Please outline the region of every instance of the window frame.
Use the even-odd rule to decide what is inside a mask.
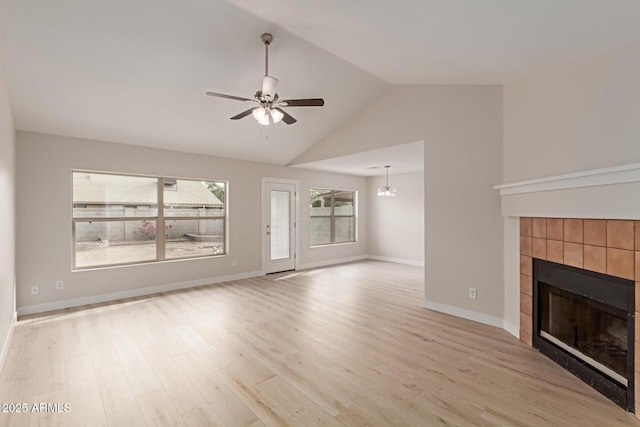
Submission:
[[[310,220],[317,218],[329,218],[330,224],[330,242],[314,244],[309,243],[311,248],[326,246],[347,244],[356,243],[358,239],[358,226],[357,217],[358,195],[358,190],[333,189],[320,187],[310,187],[308,192],[322,190],[326,193],[331,193],[331,210],[330,215],[312,215],[310,212]],[[336,218],[353,218],[353,223],[354,229],[353,236],[353,240],[338,242],[335,241],[336,224],[335,223]],[[345,193],[347,192],[353,194],[353,213],[350,215],[335,215],[335,193]],[[309,204],[311,210],[311,200]]]
[[[71,237],[72,254],[71,265],[72,271],[80,271],[156,263],[219,257],[228,255],[228,219],[229,215],[228,200],[229,182],[225,180],[176,177],[115,172],[111,172],[77,169],[72,169],[70,174],[71,182]],[[172,258],[166,258],[166,243],[165,232],[158,233],[157,230],[165,230],[165,221],[194,220],[194,217],[182,216],[164,217],[164,202],[165,180],[180,180],[225,183],[223,206],[224,215],[220,217],[205,217],[200,219],[223,220],[222,230],[223,252],[219,254],[195,255],[186,257]],[[73,182],[75,173],[81,173],[156,179],[157,195],[156,201],[157,207],[156,216],[144,216],[128,217],[122,216],[108,217],[74,217],[74,195]],[[80,223],[103,222],[125,222],[134,221],[154,221],[156,225],[156,253],[155,259],[148,260],[105,264],[82,266],[77,266],[77,258],[76,225]]]

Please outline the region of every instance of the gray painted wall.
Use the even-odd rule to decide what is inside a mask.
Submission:
[[[261,163],[174,152],[126,145],[18,131],[17,158],[17,213],[17,308],[158,286],[261,271],[261,176],[300,180],[300,222],[298,226],[300,242],[298,264],[309,264],[367,255],[367,233],[361,233],[358,242],[343,245],[309,248],[309,208],[308,197],[310,188],[338,188],[358,191],[363,205],[367,203],[366,178],[324,173]],[[229,256],[177,261],[75,272],[71,271],[71,169],[79,169],[203,179],[225,180],[229,182]],[[40,294],[32,297],[28,289],[33,285],[40,285]],[[55,280],[64,279],[64,290],[55,290]],[[360,228],[367,229],[366,215],[358,218]],[[48,206],[47,216],[36,207]],[[231,264],[236,258],[237,266]]]
[[[2,366],[2,359],[5,353],[15,312],[14,301],[15,259],[15,167],[15,132],[9,95],[4,73],[4,64],[2,44],[0,39],[0,224],[2,228],[0,235],[0,283],[0,370]]]
[[[397,197],[377,197],[377,188],[385,186],[385,176],[368,177],[368,193],[370,202],[367,208],[368,218],[369,253],[370,255],[424,264],[424,172],[419,173],[399,174],[390,174],[389,181],[390,186],[397,188]]]
[[[425,162],[424,183],[426,299],[450,312],[465,313],[470,317],[489,316],[490,323],[501,324],[503,309],[503,230],[499,198],[492,186],[502,183],[502,87],[490,85],[409,85],[391,87],[384,94],[294,161],[295,164],[308,162],[416,141],[425,141]],[[468,299],[468,287],[478,288],[478,300]]]

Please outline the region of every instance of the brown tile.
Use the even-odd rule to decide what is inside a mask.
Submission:
[[[547,260],[550,261],[562,264],[564,260],[563,242],[551,240],[547,240]]]
[[[640,281],[640,251],[636,251],[635,253],[634,262],[635,267],[634,270],[635,279],[636,281]],[[636,295],[638,294],[636,291]]]
[[[532,218],[525,217],[521,217],[520,220],[520,235],[522,236],[526,236],[531,237],[532,235]]]
[[[640,281],[636,281],[635,284],[635,312],[640,311]],[[636,329],[636,336],[639,336],[640,331]],[[640,364],[636,364],[636,369],[640,369]],[[521,287],[521,293],[522,291],[522,285]]]
[[[564,264],[580,268],[583,268],[583,245],[575,243],[565,242],[564,245]]]
[[[520,332],[520,340],[526,344],[530,346],[532,346],[532,338],[531,334],[521,329]],[[637,413],[638,413],[637,409],[636,412]]]
[[[640,250],[640,221],[634,221],[634,225],[635,245],[634,244],[635,249]],[[640,401],[640,398],[637,400]]]
[[[547,237],[547,233],[546,218],[533,218],[532,221],[532,237],[542,238],[546,238]]]
[[[583,226],[583,232],[584,244],[599,246],[606,246],[606,220],[596,219],[598,220],[589,219],[585,219]]]
[[[616,220],[607,220],[607,247],[622,249],[633,250],[634,248],[634,221]]]
[[[637,370],[635,373],[635,377],[634,396],[640,396],[640,384],[640,375]],[[640,419],[640,398],[636,398],[635,403],[635,415],[636,419]]]
[[[606,274],[606,247],[586,245],[586,243],[583,248],[583,259],[584,263],[583,268],[588,270]]]
[[[634,365],[636,370],[635,371],[636,378],[637,378],[639,374],[638,370],[640,369],[640,342],[636,341],[635,342],[634,355],[635,359],[635,363]],[[636,317],[638,315],[637,311],[636,313]]]
[[[525,256],[521,255],[520,258],[520,273],[523,274],[532,275],[532,258],[529,256]]]
[[[522,293],[520,295],[520,311],[525,313],[529,315],[532,315],[532,297],[533,296]]]
[[[635,271],[634,266],[634,257],[635,259],[634,251],[610,248],[607,248],[607,274],[633,280]]]
[[[532,296],[532,278],[533,277],[522,274],[520,276],[520,292],[526,294],[530,296]]]
[[[634,353],[635,361],[634,365],[636,370],[635,372],[637,378],[638,375],[638,369],[640,369],[640,342],[636,341],[635,340],[635,344]],[[638,315],[637,311],[635,315]]]
[[[529,314],[520,311],[520,329],[525,331],[529,334],[532,334],[532,316]]]
[[[564,219],[564,241],[568,242],[579,243],[583,243],[583,219]]]
[[[520,255],[524,255],[531,256],[532,254],[532,239],[531,237],[521,236],[520,239]]]
[[[532,238],[532,256],[539,259],[546,260],[546,239],[536,238]]]
[[[547,239],[558,240],[560,241],[563,240],[563,224],[564,222],[562,218],[547,218]]]
[[[635,373],[635,377],[634,396],[640,396],[638,393],[640,392],[640,374],[637,370]],[[640,400],[638,397],[635,401],[634,405],[635,409],[635,413],[634,415],[636,419],[640,419]]]

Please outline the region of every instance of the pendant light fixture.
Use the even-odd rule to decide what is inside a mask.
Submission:
[[[386,183],[384,187],[382,187],[378,188],[378,193],[377,193],[379,197],[392,197],[396,196],[397,192],[397,189],[389,186],[388,177],[390,165],[385,165],[386,173]]]

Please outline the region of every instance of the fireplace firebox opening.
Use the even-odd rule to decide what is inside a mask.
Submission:
[[[634,339],[635,286],[633,281],[533,258],[533,346],[604,395],[628,411],[634,412]]]

